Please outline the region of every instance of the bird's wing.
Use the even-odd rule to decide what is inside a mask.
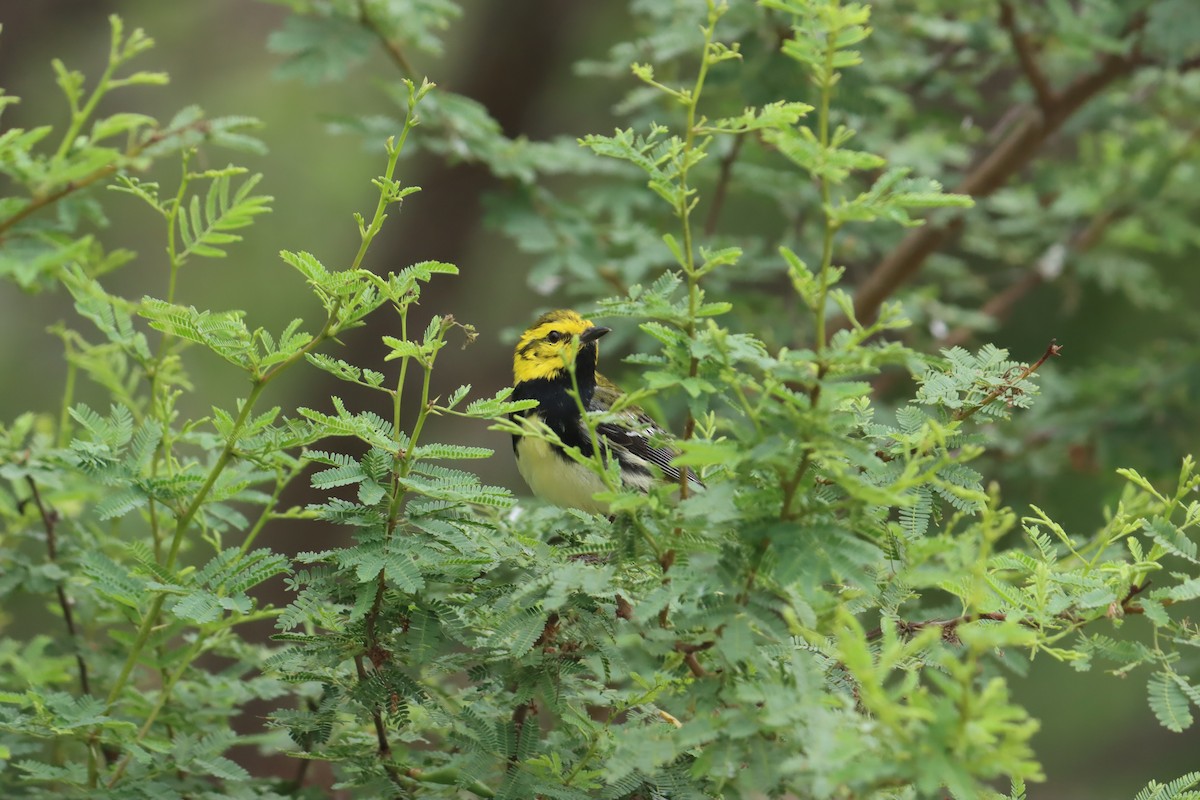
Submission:
[[[624,466],[647,475],[651,474],[648,464],[654,464],[668,480],[676,481],[680,480],[680,470],[669,462],[679,454],[676,450],[667,446],[651,444],[652,440],[670,438],[650,417],[637,407],[629,407],[618,413],[618,419],[600,423],[596,430]],[[597,384],[591,403],[592,410],[608,410],[623,393],[617,386],[602,376],[597,375]],[[703,486],[692,474],[689,481],[697,486]]]

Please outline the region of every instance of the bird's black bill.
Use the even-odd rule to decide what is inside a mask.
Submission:
[[[597,340],[612,331],[609,327],[595,326],[584,331],[580,336],[580,342],[586,344]]]

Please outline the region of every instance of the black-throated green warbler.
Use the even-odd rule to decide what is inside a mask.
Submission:
[[[564,445],[575,447],[587,458],[594,454],[591,435],[581,416],[580,404],[572,393],[576,386],[583,406],[589,411],[608,411],[623,394],[617,386],[596,372],[599,339],[612,329],[594,325],[572,310],[554,310],[543,315],[521,336],[514,353],[514,400],[536,399],[539,405],[523,414],[538,416],[557,436]],[[553,504],[598,513],[607,513],[607,504],[592,498],[607,488],[598,474],[571,459],[559,446],[531,435],[514,434],[513,441],[518,470],[535,495]],[[645,491],[658,479],[680,482],[680,470],[669,463],[678,454],[668,447],[652,443],[663,438],[662,430],[638,408],[628,407],[619,412],[617,420],[600,422],[595,431],[605,460],[616,458],[624,487]],[[689,475],[689,484],[699,488],[699,482]],[[568,365],[574,363],[574,385]]]

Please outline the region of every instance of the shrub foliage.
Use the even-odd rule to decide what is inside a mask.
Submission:
[[[869,7],[832,0],[765,0],[759,6],[637,3],[646,34],[585,71],[638,79],[622,105],[629,127],[572,141],[508,141],[479,105],[409,76],[396,98],[374,212],[356,216],[362,246],[334,267],[305,252],[281,252],[281,264],[319,300],[324,316],[267,331],[240,310],[197,309],[175,294],[177,273],[200,259],[225,257],[271,201],[242,167],[196,170],[196,150],[261,149],[251,118],[210,118],[189,107],[165,123],[131,111],[97,117],[98,101],[123,86],[166,82],[129,65],[153,43],[113,18],[110,65],[94,84],[55,60],[69,123],[0,134],[0,166],[14,190],[0,202],[0,272],[16,289],[69,291],[79,317],[52,330],[65,346],[66,388],[60,410],[33,410],[0,426],[0,591],[7,605],[40,597],[62,619],[58,628],[0,642],[0,783],[7,797],[278,797],[312,793],[306,766],[322,760],[355,796],[532,798],[987,797],[1044,777],[1030,743],[1038,723],[1011,696],[1006,678],[1048,658],[1146,680],[1149,711],[1172,732],[1190,728],[1200,695],[1194,652],[1200,635],[1185,615],[1200,594],[1200,477],[1188,457],[1171,486],[1122,469],[1127,488],[1096,531],[1069,530],[1036,507],[1014,511],[972,465],[1003,444],[1062,349],[1053,341],[1026,363],[993,346],[935,348],[907,331],[912,319],[981,328],[989,320],[964,310],[983,289],[967,268],[978,256],[1012,266],[1060,246],[1087,256],[1091,241],[1053,238],[1079,213],[1124,217],[1130,252],[1171,246],[1132,229],[1182,225],[1166,173],[1190,151],[1170,118],[1197,86],[1186,78],[1193,46],[1162,20],[1188,4],[1164,0],[1139,13],[1101,3],[1051,48],[1053,72],[1044,75],[1014,8],[1002,2],[1000,26],[973,7],[945,20],[921,3],[931,53],[901,65],[864,58],[873,34],[887,46],[909,33],[871,25]],[[646,495],[623,492],[610,464],[569,453],[606,480],[612,519],[521,502],[469,471],[490,450],[429,441],[425,423],[434,415],[553,440],[553,432],[508,416],[527,405],[444,384],[434,366],[445,345],[475,338],[471,325],[439,314],[422,329],[409,316],[427,283],[458,273],[455,265],[426,261],[386,275],[371,268],[371,246],[386,218],[417,190],[396,178],[400,156],[415,147],[486,163],[512,190],[493,205],[492,220],[533,256],[532,283],[568,277],[568,300],[644,333],[627,402],[679,412],[678,462],[700,473],[704,491],[665,483]],[[1126,179],[1104,172],[1088,196],[1038,205],[1033,184],[1005,189],[1003,173],[972,170],[953,193],[934,180],[964,166],[977,135],[949,124],[906,131],[907,80],[960,91],[939,70],[962,55],[998,56],[962,45],[978,32],[1014,48],[1031,110],[1004,131],[1028,156],[1113,79],[1163,83],[1131,143],[1121,121],[1087,134],[1078,158],[1048,167],[1064,176],[1154,151],[1137,175],[1163,175],[1152,217],[1113,204]],[[271,42],[289,77],[336,78],[377,39],[409,70],[405,52],[437,53],[451,3],[302,3]],[[131,252],[105,249],[100,231],[113,197],[98,186],[134,196],[163,221],[166,295],[122,298],[105,286],[109,271],[138,268]],[[287,370],[314,368],[374,393],[379,404],[357,408],[336,396],[314,407],[263,407],[262,392]],[[980,211],[1002,218],[929,269],[962,290],[888,299],[923,264],[911,251],[956,234]],[[288,558],[266,546],[266,532],[309,519],[346,527],[350,544]],[[335,341],[374,313],[392,319],[385,364],[343,361]],[[188,363],[216,357],[243,375],[239,397],[214,397],[189,377]],[[300,766],[294,777],[251,776],[230,751],[241,744],[291,754]],[[880,373],[910,375],[916,387],[898,402],[874,399]],[[325,499],[301,509],[281,504],[284,488],[303,476]],[[270,705],[267,730],[248,733],[233,722],[251,700]],[[255,589],[281,575],[292,597],[286,608],[263,604]],[[180,160],[179,182],[164,186],[139,177],[154,162]],[[1071,255],[1071,270],[1120,283],[1115,266]],[[75,401],[76,381],[94,381],[111,399],[103,409]],[[1195,773],[1138,796],[1192,797]],[[767,210],[727,221],[724,206],[747,196]],[[851,287],[844,265],[879,257],[879,268]],[[1134,299],[1158,303],[1154,281],[1137,279]],[[276,626],[268,642],[246,632],[264,619]],[[913,137],[924,137],[921,160],[903,157]],[[378,115],[354,124],[377,142]],[[1064,3],[1021,12],[1063,15]]]

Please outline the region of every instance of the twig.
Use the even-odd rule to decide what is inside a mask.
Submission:
[[[541,634],[533,647],[540,648],[544,651],[553,647],[558,635],[560,618],[557,612],[551,612],[548,616]]]
[[[71,194],[115,173],[117,169],[117,164],[109,164],[95,170],[79,180],[69,182],[54,192],[34,198],[18,211],[0,222],[0,235],[42,208],[52,204]]]
[[[979,313],[999,321],[1006,319],[1019,300],[1046,281],[1043,273],[1035,268],[1027,270],[1022,277],[991,298],[979,309]],[[950,348],[963,344],[974,335],[975,329],[964,325],[953,330],[938,343],[940,347]]]
[[[72,194],[116,173],[125,163],[110,163],[98,168],[80,179],[69,182],[53,192],[39,197],[33,198],[17,212],[0,221],[0,240],[3,233],[36,212]],[[148,147],[161,141],[172,135],[192,129],[197,129],[203,132],[208,130],[209,120],[199,120],[176,129],[154,132],[138,145],[130,147],[121,158],[125,160],[134,158]]]
[[[73,618],[72,605],[61,581],[57,581],[55,588],[59,603],[78,666],[80,689],[85,696],[91,694],[88,670],[86,662],[81,651],[81,645]],[[34,478],[27,476],[26,480],[30,488],[32,497],[42,519],[46,534],[49,561],[56,564],[58,556],[55,523],[55,513],[45,505]]]
[[[306,781],[309,768],[312,763],[312,759],[306,758],[300,758],[294,776],[286,785],[285,791],[289,794],[294,795],[300,793],[303,789]]]
[[[514,765],[517,761],[517,753],[520,749],[520,742],[522,737],[523,729],[528,719],[531,714],[536,715],[538,709],[535,701],[531,699],[526,702],[520,704],[515,707],[512,714],[512,719],[515,732],[515,738],[514,751],[509,757],[509,763]]]
[[[389,778],[403,796],[408,794],[407,786],[403,782],[403,775],[399,767],[394,763],[386,728],[379,705],[375,705],[370,709],[377,739],[377,754]],[[369,679],[364,663],[362,654],[356,654],[353,659],[360,683],[366,683]]]
[[[700,663],[696,653],[712,648],[716,642],[711,640],[700,644],[691,644],[681,641],[677,641],[674,645],[674,651],[684,654],[684,661],[693,675],[699,678],[705,677],[709,674]]]
[[[681,641],[676,641],[673,648],[677,652],[683,654],[685,663],[693,675],[698,678],[706,677],[709,673],[700,663],[696,654],[705,650],[709,649],[715,645],[715,641],[710,640],[699,644],[692,644]]]
[[[708,673],[700,663],[698,659],[694,653],[687,653],[684,657],[684,661],[694,676],[700,678],[706,677]]]
[[[961,625],[984,620],[1000,622],[1007,622],[1008,616],[1003,612],[985,612],[974,614],[968,614],[953,618],[916,621],[895,620],[895,625],[900,633],[907,636],[929,627],[941,627],[943,631],[942,638],[947,641],[958,641],[954,631]],[[1140,615],[1145,613],[1144,607],[1132,603],[1133,598],[1147,589],[1151,585],[1148,580],[1140,585],[1131,586],[1123,599],[1119,602],[1114,601],[1106,614],[1109,618],[1126,615]],[[1065,611],[1055,615],[1056,618],[1072,624],[1082,624],[1089,621],[1070,611]],[[882,638],[884,627],[880,626],[865,634],[869,642]],[[1173,605],[1172,599],[1168,597],[1157,600],[1164,606]],[[1039,627],[1036,623],[1026,620],[1020,620],[1020,624],[1033,628]]]
[[[1051,340],[1044,353],[1037,361],[1021,370],[1015,378],[1005,380],[1003,384],[995,388],[976,405],[959,409],[953,414],[953,419],[959,421],[966,420],[1007,392],[1011,392],[1022,381],[1033,375],[1049,357],[1059,355],[1062,348],[1055,340]]]
[[[963,615],[955,618],[914,621],[896,620],[896,626],[901,635],[908,636],[930,627],[939,627],[943,629],[942,638],[948,641],[957,640],[954,632],[959,625],[984,620],[1003,622],[1007,619],[1006,613],[998,612],[987,612],[985,613]],[[866,634],[869,642],[883,637],[883,626],[879,626]]]
[[[1033,48],[1026,34],[1020,28],[1016,20],[1014,10],[1009,0],[1001,0],[1000,7],[999,21],[1008,33],[1022,70],[1034,91],[1038,107],[1044,111],[1050,110],[1058,99],[1037,61]]]

